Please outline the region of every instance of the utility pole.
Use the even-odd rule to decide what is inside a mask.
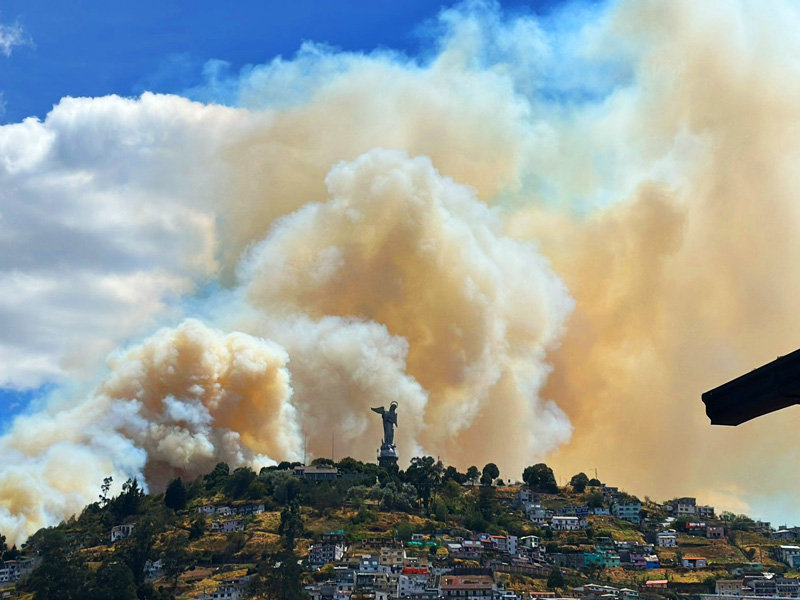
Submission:
[[[331,460],[335,462],[335,433],[336,432],[332,431],[331,450]]]

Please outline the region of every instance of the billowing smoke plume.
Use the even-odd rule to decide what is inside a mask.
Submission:
[[[152,486],[163,488],[173,477],[207,473],[220,459],[235,465],[274,465],[274,457],[296,457],[300,442],[296,411],[293,406],[287,355],[278,345],[240,333],[225,334],[190,319],[174,329],[160,331],[142,344],[108,359],[109,374],[90,397],[68,408],[51,410],[18,419],[9,433],[0,440],[0,457],[4,466],[0,473],[0,527],[11,540],[21,540],[42,525],[75,513],[97,496],[97,476],[103,473],[114,476],[118,485],[128,477],[138,476]]]
[[[547,376],[546,351],[556,342],[573,304],[566,289],[531,243],[503,237],[499,214],[478,201],[473,190],[440,176],[427,158],[412,159],[399,151],[375,150],[350,163],[335,165],[326,181],[331,196],[279,220],[264,240],[249,251],[240,269],[242,297],[226,310],[235,327],[264,337],[235,333],[225,335],[194,320],[161,331],[140,345],[109,358],[109,373],[87,401],[19,419],[0,444],[0,460],[17,466],[0,473],[0,528],[16,540],[55,518],[63,517],[93,499],[102,473],[112,473],[119,480],[136,475],[154,489],[162,489],[172,477],[205,474],[220,459],[234,466],[274,464],[276,460],[301,458],[305,450],[325,455],[334,435],[345,453],[369,459],[378,444],[380,428],[368,408],[397,401],[401,408],[398,441],[405,462],[420,451],[459,455],[478,462],[483,458],[471,439],[496,432],[515,444],[522,456],[540,456],[568,440],[572,429],[561,409],[537,396]],[[70,477],[73,467],[82,473],[79,482]],[[56,468],[68,461],[69,473]]]
[[[461,467],[496,460],[506,478],[573,438],[548,458],[563,476],[597,467],[603,480],[658,497],[696,493],[704,501],[778,520],[792,503],[798,414],[791,409],[730,431],[708,426],[699,393],[799,345],[798,203],[800,11],[790,2],[679,1],[653,0],[570,6],[546,17],[506,16],[492,3],[473,2],[441,14],[426,62],[388,53],[348,54],[306,44],[293,60],[279,60],[192,91],[196,98],[222,93],[236,109],[150,94],[137,98],[65,99],[43,120],[0,127],[0,279],[8,293],[0,297],[0,375],[6,385],[25,388],[50,380],[93,380],[97,357],[121,342],[133,349],[114,355],[93,393],[58,393],[45,410],[18,419],[0,444],[0,531],[19,540],[38,526],[67,516],[94,497],[104,475],[140,475],[157,489],[172,475],[201,473],[219,459],[238,466],[302,456],[304,437],[311,455],[328,455],[333,432],[338,454],[371,460],[381,431],[368,406],[400,403],[398,441],[404,460],[426,451]],[[155,324],[168,326],[149,340]]]

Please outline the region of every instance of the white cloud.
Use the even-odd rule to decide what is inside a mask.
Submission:
[[[234,137],[248,114],[217,106],[204,106],[180,98],[147,94],[138,100],[110,97],[95,99],[63,99],[42,123],[35,119],[0,127],[0,290],[0,386],[31,388],[67,375],[90,373],[122,339],[150,330],[169,309],[169,300],[190,292],[216,273],[216,216],[210,208],[211,198],[220,183],[212,158],[222,139]]]
[[[10,56],[14,47],[22,45],[29,45],[32,43],[29,37],[26,36],[22,28],[18,23],[8,24],[0,23],[0,52],[6,56]]]

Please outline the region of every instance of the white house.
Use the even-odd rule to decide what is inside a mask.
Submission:
[[[553,516],[551,520],[551,526],[554,531],[573,531],[585,529],[587,525],[587,521],[578,517],[572,516]]]
[[[677,533],[673,530],[669,530],[667,531],[657,533],[657,545],[660,547],[677,547]]]
[[[111,533],[111,539],[112,543],[125,539],[130,536],[134,528],[134,524],[129,523],[113,527]]]

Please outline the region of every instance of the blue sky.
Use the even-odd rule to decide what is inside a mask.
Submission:
[[[11,56],[0,61],[0,85],[6,106],[1,122],[17,122],[28,116],[43,117],[60,98],[67,96],[133,95],[146,90],[176,93],[200,83],[202,65],[211,58],[229,62],[234,72],[248,64],[264,63],[278,55],[292,56],[303,41],[323,42],[344,50],[365,51],[385,47],[413,54],[424,44],[423,25],[435,17],[440,9],[458,2],[421,0],[385,1],[338,1],[298,0],[291,2],[265,2],[248,0],[232,3],[198,1],[187,10],[187,3],[146,0],[135,3],[117,1],[47,2],[40,0],[7,0],[0,2],[0,22],[20,25],[30,43],[15,48]],[[557,3],[550,0],[509,0],[501,4],[511,11],[547,12]]]

